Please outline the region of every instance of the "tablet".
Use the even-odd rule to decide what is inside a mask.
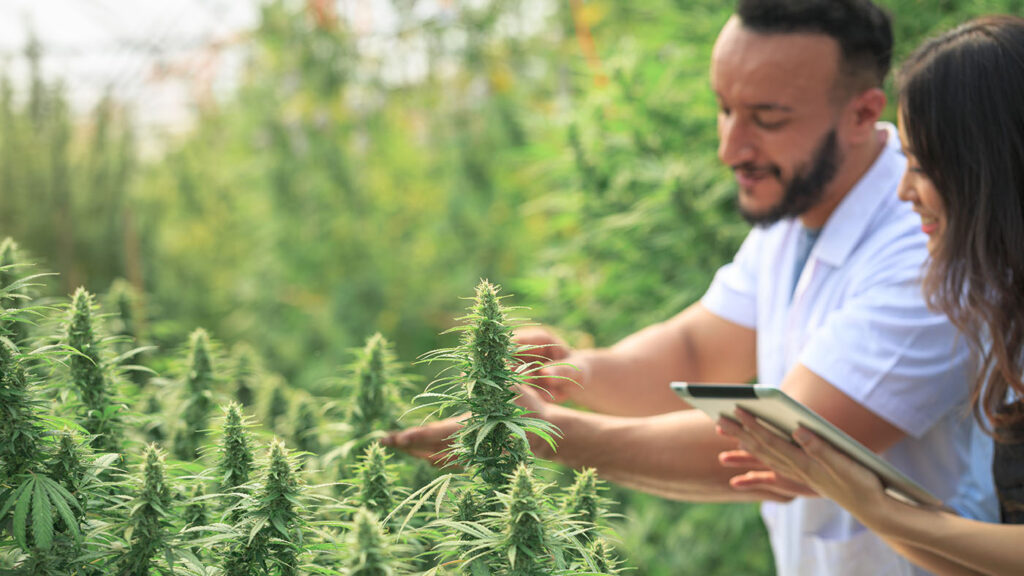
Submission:
[[[791,434],[801,425],[810,430],[848,456],[871,470],[879,477],[888,495],[905,503],[924,506],[945,508],[943,502],[882,458],[808,408],[778,389],[760,385],[704,384],[673,382],[671,388],[689,404],[705,413],[716,422],[720,416],[735,420],[734,411],[737,406],[753,415],[768,428],[792,443]]]

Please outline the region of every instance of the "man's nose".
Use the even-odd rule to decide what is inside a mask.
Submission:
[[[754,161],[756,154],[756,148],[746,123],[733,116],[720,119],[719,124],[719,138],[718,157],[725,165],[733,166]]]

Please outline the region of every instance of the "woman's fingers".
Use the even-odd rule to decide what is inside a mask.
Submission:
[[[881,489],[881,483],[875,474],[836,449],[818,436],[805,428],[801,427],[794,434],[794,438],[806,454],[823,469],[829,473],[835,478],[847,483],[853,482],[866,487]]]
[[[801,447],[762,424],[754,415],[737,408],[736,415],[743,426],[744,430],[756,444],[754,451],[755,455],[774,467],[782,467],[785,474],[803,479],[810,477],[813,460]]]
[[[749,471],[743,474],[735,476],[730,479],[730,486],[737,490],[744,491],[767,491],[772,493],[782,500],[790,500],[798,496],[809,497],[817,497],[818,495],[813,489],[802,483],[781,475],[773,471]]]
[[[762,462],[756,456],[745,450],[739,449],[735,450],[723,451],[718,455],[719,463],[725,467],[751,469],[768,470],[771,468]]]

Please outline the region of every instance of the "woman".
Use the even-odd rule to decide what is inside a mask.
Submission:
[[[962,518],[948,512],[905,505],[884,495],[879,479],[803,428],[793,435],[798,447],[777,437],[744,412],[736,414],[743,426],[724,419],[719,422],[719,432],[740,439],[741,447],[783,476],[801,481],[822,496],[835,500],[907,557],[925,568],[941,574],[1024,574],[1024,403],[1024,248],[1024,18],[995,16],[974,20],[922,45],[904,65],[900,74],[899,125],[908,163],[899,194],[919,212],[931,255],[923,286],[931,306],[945,312],[971,343],[981,367],[971,395],[975,416],[992,431],[997,441],[993,466],[1004,524],[990,524]],[[768,474],[734,477],[735,484],[785,482]],[[721,460],[742,461],[742,454],[724,453]]]

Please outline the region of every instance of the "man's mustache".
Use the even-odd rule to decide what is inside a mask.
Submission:
[[[777,179],[781,178],[781,170],[775,165],[758,166],[752,163],[740,163],[729,167],[734,173],[741,172],[747,175],[755,177],[759,177],[767,175],[773,176]]]

